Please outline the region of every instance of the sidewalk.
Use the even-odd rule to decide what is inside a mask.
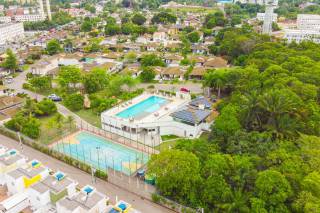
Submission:
[[[36,159],[42,162],[46,166],[54,170],[59,170],[66,173],[70,177],[79,182],[79,186],[84,186],[90,184],[97,188],[100,192],[105,194],[110,197],[110,201],[114,203],[117,197],[118,200],[122,199],[132,204],[134,208],[142,212],[151,213],[159,213],[174,212],[169,210],[150,201],[143,199],[135,194],[120,188],[114,185],[104,181],[98,179],[96,183],[92,183],[91,175],[84,172],[60,161],[44,154],[27,146],[23,145],[23,153],[21,153],[30,159],[28,160]],[[0,144],[1,144],[9,148],[14,148],[20,151],[22,151],[18,142],[0,134]]]

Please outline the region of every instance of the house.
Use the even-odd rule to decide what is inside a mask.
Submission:
[[[194,55],[193,56],[189,56],[188,59],[193,63],[194,63],[195,66],[203,66],[207,59],[208,58],[204,56],[200,56]]]
[[[195,54],[206,54],[208,53],[208,49],[207,46],[206,46],[202,44],[193,44],[191,47],[191,49],[194,55]]]
[[[3,85],[0,85],[0,96],[5,96],[9,95],[9,93],[10,89]]]
[[[228,63],[227,60],[226,60],[221,57],[212,57],[208,59],[204,64],[204,66],[210,69],[219,68],[223,68],[228,67]]]
[[[5,174],[17,169],[26,164],[26,158],[18,153],[16,150],[13,149],[8,151],[0,157],[0,185],[2,185],[6,184],[7,181],[5,177]]]
[[[141,72],[141,68],[140,64],[134,63],[136,64],[130,64],[121,71],[120,74],[129,75],[134,78],[138,77]]]
[[[161,75],[164,69],[164,67],[157,66],[153,66],[155,67],[152,67],[155,72],[156,76],[155,74],[155,80],[161,80],[162,78],[162,76]]]
[[[59,57],[61,57],[57,55],[55,56],[47,57],[40,60],[35,64],[30,66],[31,73],[34,75],[38,75],[42,76],[46,75],[52,70],[58,67],[59,61]]]
[[[0,202],[0,212],[6,212],[10,213],[21,212],[28,207],[29,207],[30,203],[29,203],[30,201],[27,193],[25,192],[21,192],[23,193],[17,193],[5,199]]]
[[[173,66],[175,67],[168,67],[164,68],[161,74],[162,79],[165,80],[170,80],[177,79],[181,81],[184,79],[185,69],[181,68],[183,67],[177,66]]]
[[[107,52],[109,53],[104,53],[102,56],[102,57],[110,60],[111,61],[115,61],[119,59],[123,56],[123,53],[119,52]]]
[[[153,41],[156,42],[163,43],[167,42],[168,38],[167,33],[165,32],[154,32],[153,35]]]
[[[77,193],[71,197],[65,197],[56,203],[57,213],[79,213],[83,212],[92,213],[103,213],[105,212],[107,207],[106,204],[109,199],[108,197],[101,193],[97,191],[92,186],[86,185],[88,186],[83,187],[80,192]]]
[[[10,172],[5,175],[7,182],[8,192],[11,194],[22,192],[26,189],[38,182],[39,182],[44,179],[49,175],[49,171],[48,168],[44,167],[39,161],[35,160],[31,161],[29,164],[21,168],[17,168],[17,169]]]
[[[176,66],[180,64],[180,61],[184,58],[180,55],[174,54],[166,54],[163,56],[165,63],[169,66]]]
[[[145,34],[143,35],[142,35],[138,37],[137,38],[135,42],[137,43],[146,44],[150,42],[152,39],[154,37],[149,34]]]
[[[58,201],[65,197],[71,197],[75,195],[76,193],[76,188],[77,182],[69,178],[63,173],[59,171],[54,174],[50,175],[41,182],[39,182],[30,187],[28,191],[30,195],[30,200],[31,206],[37,209],[39,209],[51,204],[54,205]]]
[[[199,66],[195,66],[197,67],[194,67],[189,75],[189,78],[195,80],[202,80],[205,73],[206,73],[207,69],[205,67]]]
[[[145,45],[147,51],[149,52],[153,52],[157,50],[159,48],[160,44],[161,43],[157,43],[155,42],[153,43],[149,43]]]

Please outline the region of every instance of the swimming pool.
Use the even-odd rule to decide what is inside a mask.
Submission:
[[[119,117],[127,119],[130,118],[138,118],[152,113],[158,110],[159,109],[169,101],[167,99],[156,96],[150,96],[150,97],[126,109],[116,114]]]
[[[134,172],[138,169],[142,167],[149,159],[147,154],[131,148],[118,144],[112,142],[105,139],[101,137],[87,132],[82,131],[78,133],[67,139],[55,144],[53,147],[56,150],[72,157],[103,171],[105,171],[109,168],[122,172],[128,175],[132,174]]]

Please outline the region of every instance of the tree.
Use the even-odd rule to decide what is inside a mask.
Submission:
[[[75,120],[73,116],[69,115],[70,116],[67,116],[66,122],[68,123],[69,127],[69,131],[73,130],[72,129],[73,123],[74,125]]]
[[[217,69],[219,70],[214,70],[205,74],[204,79],[204,85],[214,89],[218,90],[218,94],[217,95],[219,99],[221,95],[221,89],[222,89],[226,86],[228,78],[228,70],[224,69]]]
[[[85,75],[84,76],[82,81],[85,88],[88,93],[93,93],[102,90],[107,86],[108,82],[108,77],[106,72],[104,69],[94,68],[93,70]]]
[[[136,13],[136,15],[135,13],[131,19],[131,21],[135,24],[139,25],[143,25],[146,21],[145,15],[144,17],[142,14]]]
[[[142,82],[152,82],[150,81],[154,80],[156,74],[154,70],[153,69],[149,67],[145,67],[144,69],[143,67],[143,70],[140,74],[140,78]]]
[[[38,109],[41,111],[40,115],[47,115],[45,116],[51,115],[57,112],[57,107],[56,105],[52,100],[48,99],[44,98],[46,99],[44,99],[38,103],[37,104]]]
[[[74,93],[75,94],[71,94],[65,97],[64,102],[64,103],[66,106],[67,107],[73,111],[78,111],[82,109],[83,109],[84,99],[82,95]]]
[[[37,119],[30,116],[29,117],[22,126],[21,132],[27,136],[34,139],[38,138],[40,135],[41,130],[40,129],[40,121]]]
[[[81,82],[82,77],[81,75],[81,71],[78,67],[74,66],[62,66],[59,71],[58,76],[58,81],[61,87],[67,88],[71,87],[75,88],[76,84]]]
[[[222,109],[220,116],[216,119],[214,124],[212,127],[214,136],[221,137],[224,139],[224,145],[227,141],[227,139],[241,129],[241,125],[238,120],[237,115],[237,110],[238,110],[236,106],[228,105]]]
[[[63,131],[63,127],[64,117],[59,113],[58,113],[54,115],[48,123],[50,129],[51,128],[56,128],[61,135]]]
[[[125,59],[128,63],[132,63],[136,61],[137,59],[137,54],[133,51],[131,51],[127,53],[124,58],[125,58]]]
[[[84,32],[90,32],[93,28],[93,24],[91,20],[86,20],[82,23],[81,27],[81,31]]]
[[[15,55],[11,49],[7,49],[6,54],[7,56],[5,60],[2,65],[2,67],[6,68],[7,69],[12,72],[15,72],[16,69],[18,69],[18,64],[17,59]]]
[[[189,152],[185,151],[173,150],[164,151],[157,155],[153,155],[148,163],[148,173],[155,175],[157,181],[156,182],[157,187],[163,195],[167,196],[179,201],[183,197],[190,201],[192,201],[195,194],[195,187],[199,180],[199,166],[200,166],[198,158],[193,154]]]
[[[257,195],[261,200],[265,202],[266,209],[270,210],[268,211],[274,210],[276,211],[282,209],[286,209],[284,204],[287,199],[292,195],[292,191],[289,183],[286,179],[280,172],[272,170],[266,170],[261,172],[260,172],[257,179],[255,183],[255,190]]]
[[[47,45],[46,50],[49,55],[53,55],[59,53],[62,49],[60,44],[58,40],[57,39],[53,39],[51,40],[47,43]]]
[[[147,66],[165,66],[165,64],[163,60],[156,55],[154,54],[148,54],[143,56],[142,55],[141,61],[141,65],[146,67]]]
[[[178,18],[174,15],[170,13],[163,11],[164,12],[159,12],[161,13],[156,14],[152,17],[151,21],[154,25],[156,23],[160,24],[164,24],[175,23],[177,19]]]
[[[198,32],[196,31],[192,32],[187,35],[188,40],[192,43],[196,43],[200,40],[200,36]]]
[[[51,89],[52,85],[51,87],[51,77],[49,76],[35,76],[37,77],[32,77],[29,81],[32,86],[38,89],[38,91],[46,91],[50,89]]]
[[[117,25],[115,24],[113,25],[106,25],[105,30],[105,34],[111,36],[118,34],[121,32],[121,28]]]

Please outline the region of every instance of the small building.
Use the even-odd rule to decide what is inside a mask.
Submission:
[[[180,61],[184,58],[180,55],[176,54],[165,54],[163,57],[165,61],[165,63],[169,66],[176,66],[180,64]]]
[[[195,54],[206,54],[208,53],[208,49],[207,46],[206,46],[202,44],[193,44],[191,47],[191,49],[194,55]]]
[[[162,79],[165,80],[170,80],[177,79],[181,81],[184,79],[184,75],[186,71],[186,70],[179,66],[171,66],[173,67],[168,67],[164,68],[161,74]]]
[[[198,66],[194,67],[189,75],[189,78],[195,80],[202,80],[204,75],[207,71],[207,68],[201,66]]]
[[[17,168],[17,169],[10,172],[5,175],[6,177],[7,182],[8,192],[12,194],[22,192],[26,189],[38,182],[39,182],[44,179],[49,175],[49,171],[47,167],[42,166],[40,162],[36,160],[32,160],[34,161],[29,162],[29,164],[22,168]]]
[[[155,32],[153,35],[153,42],[156,42],[163,43],[167,42],[168,38],[168,35],[164,32]]]
[[[70,197],[66,197],[60,200],[56,203],[57,211],[57,213],[78,213],[82,212],[93,213],[104,213],[106,210],[107,206],[106,204],[109,199],[108,197],[97,191],[91,186],[86,185],[88,186],[83,187],[80,192],[76,193],[74,196]]]
[[[209,69],[219,68],[223,68],[228,67],[228,63],[227,60],[226,60],[221,57],[212,57],[208,59],[204,64],[205,67]]]

